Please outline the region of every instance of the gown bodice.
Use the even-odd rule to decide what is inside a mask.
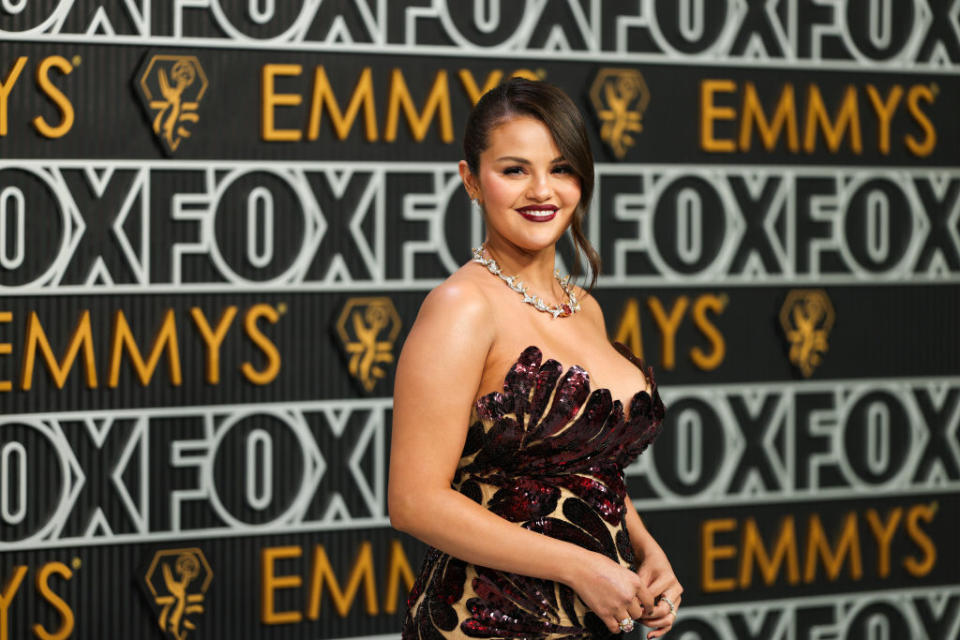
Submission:
[[[525,349],[505,376],[503,389],[483,396],[474,404],[464,446],[451,487],[494,513],[522,527],[587,548],[635,569],[635,559],[625,524],[626,486],[622,470],[658,436],[665,411],[652,370],[622,345],[615,343],[617,350],[645,373],[651,389],[638,391],[630,400],[628,413],[606,388],[590,390],[589,373],[575,364],[564,372],[561,363],[551,359],[542,362],[542,353],[535,345]],[[610,636],[605,626],[567,585],[466,563],[430,547],[409,598],[402,638],[428,640],[449,637],[589,638]]]

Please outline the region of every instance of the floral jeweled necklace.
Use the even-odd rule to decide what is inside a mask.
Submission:
[[[485,243],[481,243],[481,245],[472,249],[474,261],[483,265],[493,274],[499,277],[513,290],[522,295],[524,301],[540,311],[551,314],[554,318],[561,317],[567,317],[580,310],[580,305],[573,291],[573,287],[569,282],[570,276],[560,277],[559,272],[555,270],[554,275],[568,299],[568,303],[563,303],[551,306],[546,304],[539,296],[532,296],[527,291],[527,287],[515,276],[507,276],[502,273],[499,266],[493,258],[484,258]]]

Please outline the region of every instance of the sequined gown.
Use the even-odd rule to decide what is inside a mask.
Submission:
[[[470,426],[452,487],[500,516],[530,530],[570,542],[605,555],[625,566],[637,567],[624,520],[626,488],[622,469],[638,456],[658,435],[665,412],[652,371],[620,344],[614,346],[646,374],[651,384],[651,394],[641,390],[632,397],[628,415],[607,389],[589,390],[589,373],[575,365],[565,372],[556,360],[541,362],[542,354],[535,345],[524,350],[505,378],[504,392],[494,392],[479,399],[473,409]],[[564,584],[470,564],[430,547],[408,599],[402,634],[404,640],[430,640],[454,637],[556,639],[601,638],[613,635],[571,588]]]

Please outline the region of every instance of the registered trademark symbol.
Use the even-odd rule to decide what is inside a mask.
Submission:
[[[725,293],[721,294],[720,299],[721,302],[724,307],[728,304],[729,299],[728,294]]]
[[[81,568],[82,563],[80,558],[78,557],[74,557],[71,562],[71,564],[74,570],[77,570]]]
[[[287,306],[286,303],[279,303],[277,306],[277,310],[280,315],[285,314],[287,310]]]
[[[74,67],[79,66],[81,63],[82,59],[80,55],[74,55],[72,58],[72,63]]]
[[[932,83],[930,87],[931,92],[935,95],[939,93],[939,87],[937,83]]]
[[[538,68],[535,72],[538,77],[542,79],[546,77],[547,73],[545,69],[541,68]]]

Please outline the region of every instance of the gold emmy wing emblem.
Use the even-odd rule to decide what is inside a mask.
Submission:
[[[589,93],[593,108],[601,123],[600,136],[619,160],[626,155],[628,148],[637,143],[633,134],[638,134],[643,130],[642,116],[650,100],[649,90],[642,74],[634,69],[620,68],[605,68],[600,70],[593,82]]]
[[[159,626],[168,637],[177,640],[186,640],[190,631],[197,629],[194,620],[204,612],[204,596],[214,575],[202,551],[198,548],[159,550],[155,555],[145,577],[146,586],[153,598]]]
[[[830,300],[823,289],[798,289],[789,292],[780,310],[779,319],[786,338],[790,345],[789,361],[800,369],[804,377],[810,377],[815,367],[822,363],[822,354],[828,350],[827,338],[835,320],[835,313]]]
[[[394,363],[393,348],[401,327],[401,320],[390,297],[358,297],[349,299],[341,312],[337,322],[336,328],[344,349],[349,359],[348,369],[351,376],[359,380],[367,392],[371,391],[379,380],[386,376],[386,369],[381,365]]]
[[[159,54],[151,57],[139,78],[138,85],[148,117],[152,122],[152,129],[169,153],[176,151],[183,139],[191,136],[191,126],[199,121],[198,107],[208,87],[208,80],[196,56],[188,55],[167,55]]]

